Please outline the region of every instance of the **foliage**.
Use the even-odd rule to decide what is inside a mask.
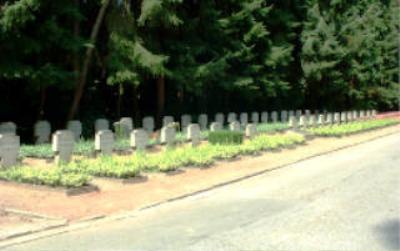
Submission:
[[[359,121],[345,124],[326,126],[316,128],[308,129],[308,133],[309,132],[315,135],[322,136],[342,136],[346,135],[360,132],[379,128],[394,125],[400,123],[400,121],[391,119],[383,119],[381,120],[373,120]]]
[[[273,132],[282,131],[288,129],[289,127],[288,123],[259,123],[261,124],[257,124],[257,131],[262,133]]]
[[[210,144],[242,144],[244,136],[243,132],[239,132],[224,130],[220,131],[218,131],[210,132],[208,136],[208,140]]]
[[[69,188],[76,187],[80,187],[88,185],[90,179],[87,175],[80,173],[64,173],[62,170],[55,167],[49,169],[33,167],[22,166],[20,167],[16,167],[0,170],[0,179],[24,183],[28,183],[36,185],[43,185],[55,187],[65,187]]]

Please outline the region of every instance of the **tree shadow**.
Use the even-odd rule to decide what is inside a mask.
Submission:
[[[390,219],[374,227],[374,232],[376,232],[378,236],[380,242],[387,248],[391,250],[400,250],[400,220],[398,219]]]

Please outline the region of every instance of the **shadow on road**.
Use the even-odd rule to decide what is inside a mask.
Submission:
[[[374,232],[376,232],[378,236],[380,242],[387,248],[393,250],[400,250],[400,220],[398,219],[390,219],[378,225],[374,228]]]

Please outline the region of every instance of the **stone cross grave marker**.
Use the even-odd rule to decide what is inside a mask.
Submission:
[[[100,153],[104,155],[111,155],[113,151],[114,145],[114,135],[112,131],[110,130],[99,130],[95,135],[95,150]]]
[[[50,140],[51,130],[51,126],[49,122],[47,121],[37,121],[34,126],[34,133],[35,143],[38,144],[48,143]]]
[[[70,120],[72,121],[68,121],[67,128],[67,130],[71,131],[73,133],[74,137],[74,139],[76,142],[80,140],[82,132],[82,125],[80,121],[76,120]]]
[[[18,136],[8,133],[4,134],[0,134],[0,166],[6,168],[16,165],[19,153],[20,145],[20,140],[19,136]]]
[[[149,143],[149,137],[147,132],[143,129],[137,129],[133,131],[132,130],[130,137],[130,146],[135,149],[141,151],[145,150],[147,147]]]
[[[74,144],[74,133],[68,130],[59,130],[54,133],[52,139],[52,149],[54,153],[55,151],[55,163],[57,164],[66,163],[70,162],[73,150]]]

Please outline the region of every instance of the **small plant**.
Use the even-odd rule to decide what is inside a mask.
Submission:
[[[224,145],[235,144],[242,144],[244,136],[244,132],[239,132],[224,130],[220,130],[222,131],[218,131],[210,132],[208,136],[208,140],[210,144],[220,144]]]

